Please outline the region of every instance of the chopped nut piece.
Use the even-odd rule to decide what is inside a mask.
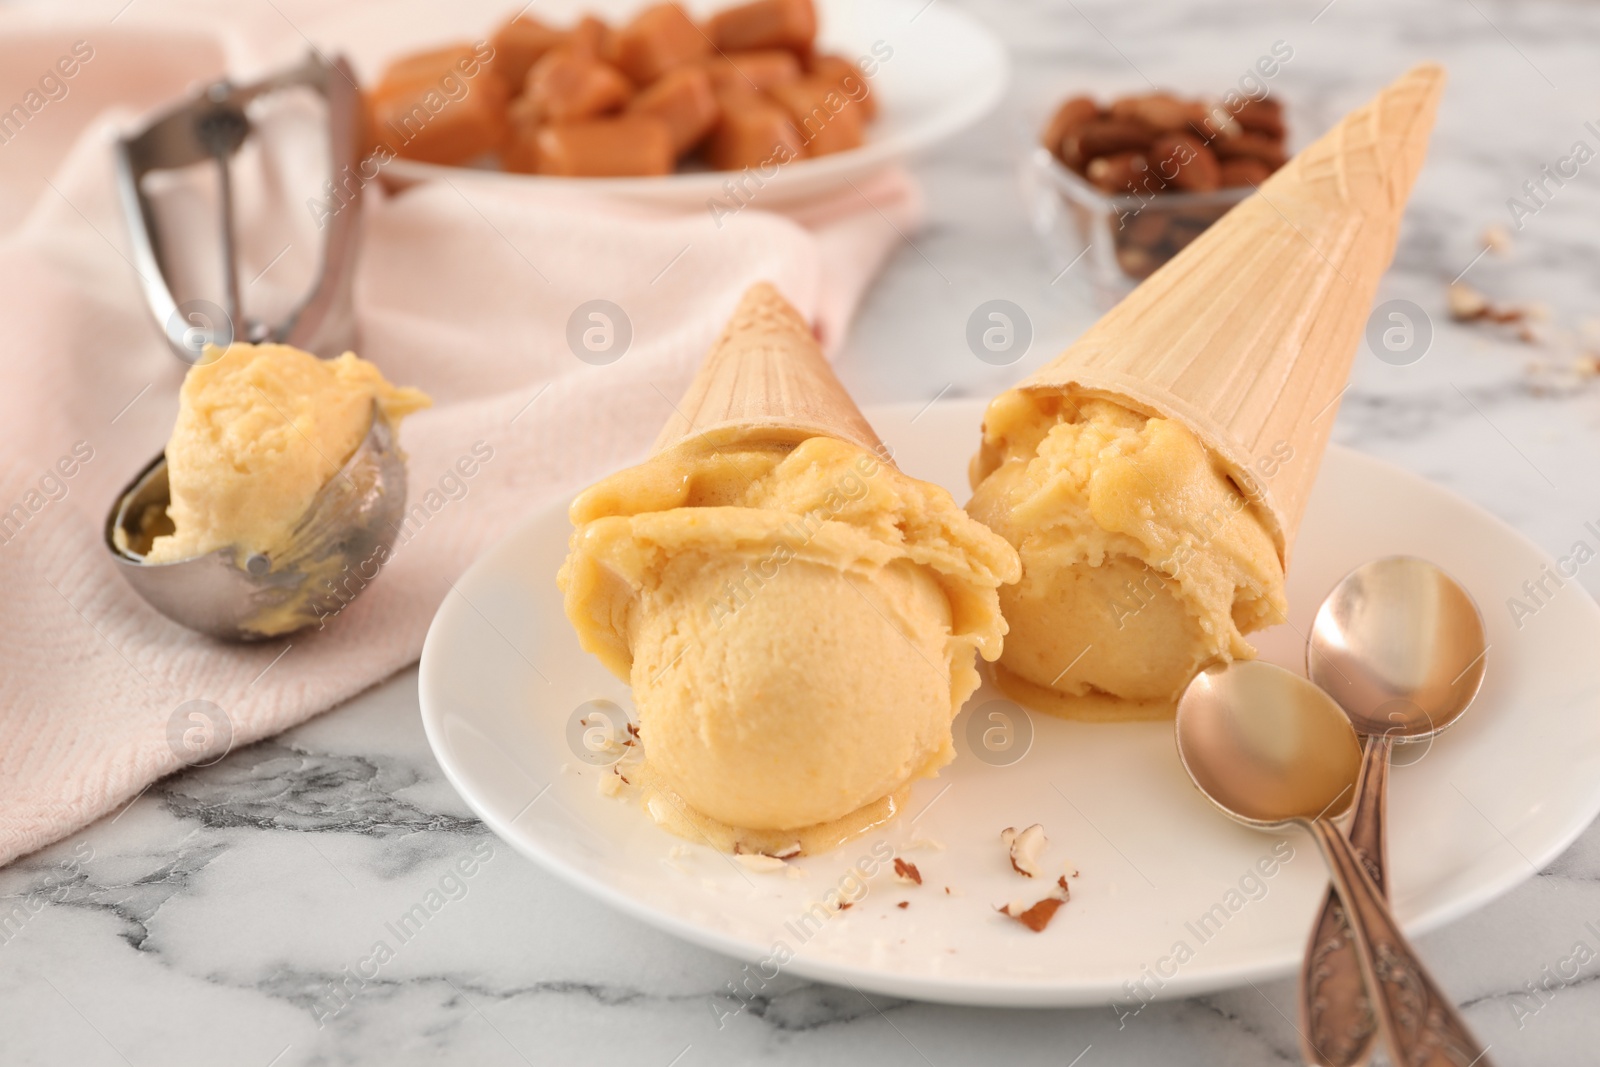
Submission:
[[[1470,321],[1484,316],[1488,308],[1488,301],[1481,293],[1464,283],[1456,282],[1449,287],[1447,298],[1448,305],[1451,316],[1458,321]]]
[[[1042,931],[1050,922],[1059,908],[1070,899],[1070,889],[1064,875],[1058,877],[1056,885],[1049,895],[1031,904],[1020,900],[1000,906],[997,910],[1027,927],[1035,933]]]
[[[896,880],[910,884],[921,885],[923,880],[919,870],[915,864],[908,862],[896,856],[893,866]]]
[[[762,853],[736,853],[734,859],[749,870],[759,873],[771,873],[785,869],[787,865],[783,859]]]
[[[1000,839],[1007,846],[1012,867],[1019,873],[1028,877],[1037,877],[1040,873],[1039,859],[1048,843],[1041,824],[1034,824],[1019,832],[1010,826],[1001,832]]]
[[[1030,906],[1023,906],[1021,901],[1002,906],[998,911],[1020,923],[1035,933],[1042,932],[1048,925],[1064,901],[1058,897],[1051,896],[1042,899]]]
[[[1483,294],[1463,283],[1455,282],[1448,289],[1447,301],[1451,317],[1457,321],[1466,322],[1479,320],[1502,324],[1521,324],[1531,319],[1541,321],[1549,317],[1548,307],[1540,304],[1514,305],[1496,305]],[[1525,342],[1536,343],[1543,340],[1539,331],[1526,326],[1518,333]]]
[[[1481,239],[1485,247],[1496,253],[1502,255],[1508,253],[1512,247],[1512,237],[1503,224],[1492,224],[1484,230]]]
[[[604,796],[615,797],[619,795],[625,783],[621,776],[613,769],[612,773],[602,774],[599,778],[597,783],[599,792]]]
[[[936,839],[919,836],[899,846],[900,852],[919,850],[945,851],[945,845]]]
[[[903,909],[907,909],[909,906],[909,901],[901,901],[896,904],[897,908]]]

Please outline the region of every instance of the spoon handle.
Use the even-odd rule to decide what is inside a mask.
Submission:
[[[1491,1067],[1485,1048],[1473,1036],[1447,996],[1439,988],[1404,937],[1381,894],[1339,829],[1328,819],[1318,819],[1308,824],[1323,853],[1352,929],[1367,988],[1372,991],[1378,1021],[1394,1063],[1402,1067]]]
[[[1305,1059],[1316,1067],[1354,1067],[1369,1060],[1378,1031],[1363,977],[1359,954],[1337,891],[1330,886],[1313,931],[1303,963],[1300,987],[1300,1009]],[[1392,742],[1387,736],[1368,736],[1347,836],[1353,851],[1380,894],[1386,895],[1385,805]]]

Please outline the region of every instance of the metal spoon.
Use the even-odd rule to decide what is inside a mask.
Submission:
[[[1386,894],[1385,806],[1388,774],[1393,744],[1429,740],[1455,722],[1475,698],[1484,677],[1487,647],[1483,619],[1468,591],[1434,564],[1412,557],[1391,557],[1367,563],[1346,576],[1322,603],[1307,643],[1308,676],[1342,706],[1358,733],[1366,735],[1363,763],[1347,837],[1378,891]],[[1353,1067],[1369,1058],[1376,1036],[1376,1026],[1346,919],[1331,888],[1312,932],[1302,971],[1300,1010],[1307,1061],[1322,1067]]]
[[[191,559],[159,564],[145,563],[142,553],[153,535],[148,522],[163,518],[170,496],[165,453],[146,467],[119,496],[105,524],[105,543],[130,583],[155,608],[182,625],[220,639],[251,641],[284,635],[335,615],[359,593],[387,562],[404,513],[406,494],[405,464],[386,418],[374,403],[371,427],[356,451],[318,493],[290,535],[289,547],[272,558],[228,547]]]
[[[1333,821],[1352,805],[1362,756],[1356,733],[1339,705],[1316,685],[1284,669],[1258,660],[1210,668],[1192,681],[1179,701],[1176,722],[1177,748],[1185,768],[1202,793],[1235,821],[1266,831],[1298,826],[1310,832],[1323,854],[1354,933],[1353,941],[1367,988],[1375,990],[1378,1021],[1395,1063],[1414,1067],[1489,1066],[1484,1050],[1418,959],[1388,909],[1386,901]]]

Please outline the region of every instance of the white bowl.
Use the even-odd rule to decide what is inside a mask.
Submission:
[[[844,0],[817,0],[820,49],[853,57],[877,56],[877,70],[868,82],[880,108],[862,147],[814,159],[801,159],[779,167],[774,177],[764,178],[756,196],[767,204],[807,197],[849,185],[880,168],[952,136],[986,115],[999,101],[1008,80],[1009,64],[1003,44],[979,22],[951,5],[921,0],[874,0],[869,4]],[[464,0],[445,6],[429,0],[402,0],[384,6],[378,18],[369,7],[347,16],[336,14],[317,22],[317,46],[347,55],[365,84],[372,84],[389,61],[404,54],[460,41],[486,39],[518,6],[505,0]],[[433,179],[498,183],[522,188],[602,193],[668,205],[704,207],[708,201],[727,199],[731,172],[706,170],[640,178],[562,178],[431,164],[397,158],[383,168],[386,175],[401,183]],[[591,11],[616,24],[642,5],[634,0],[549,0],[530,13],[551,25],[564,26]],[[702,17],[730,3],[687,2],[685,7]]]

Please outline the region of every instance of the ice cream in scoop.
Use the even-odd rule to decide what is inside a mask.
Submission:
[[[1295,535],[1379,281],[1392,258],[1405,202],[1422,162],[1444,76],[1437,67],[1420,65],[1341,121],[1153,275],[1057,358],[990,404],[971,473],[974,493],[968,509],[1020,550],[1022,581],[999,594],[1010,629],[996,675],[1002,687],[1033,707],[1081,718],[1115,719],[1166,716],[1195,672],[1213,662],[1254,655],[1244,635],[1284,619],[1284,575]]]
[[[153,538],[143,556],[147,563],[175,562],[237,545],[240,561],[259,552],[270,556],[281,548],[320,490],[354,452],[366,434],[377,411],[395,428],[403,417],[429,405],[429,398],[417,389],[390,385],[375,366],[349,352],[328,361],[286,345],[236,343],[222,350],[210,349],[207,358],[189,369],[181,390],[179,415],[166,449],[170,499],[165,516],[151,516]],[[128,551],[125,532],[118,528],[119,547]]]
[[[952,758],[951,720],[979,683],[974,656],[998,657],[1004,630],[996,589],[1018,575],[1017,557],[1008,544],[964,513],[947,491],[900,472],[828,368],[804,320],[768,285],[748,292],[648,462],[593,485],[571,505],[574,534],[560,580],[568,613],[584,647],[632,685],[644,751],[648,807],[670,830],[708,837],[724,848],[774,853],[818,850],[890,816],[909,783],[934,773]]]

